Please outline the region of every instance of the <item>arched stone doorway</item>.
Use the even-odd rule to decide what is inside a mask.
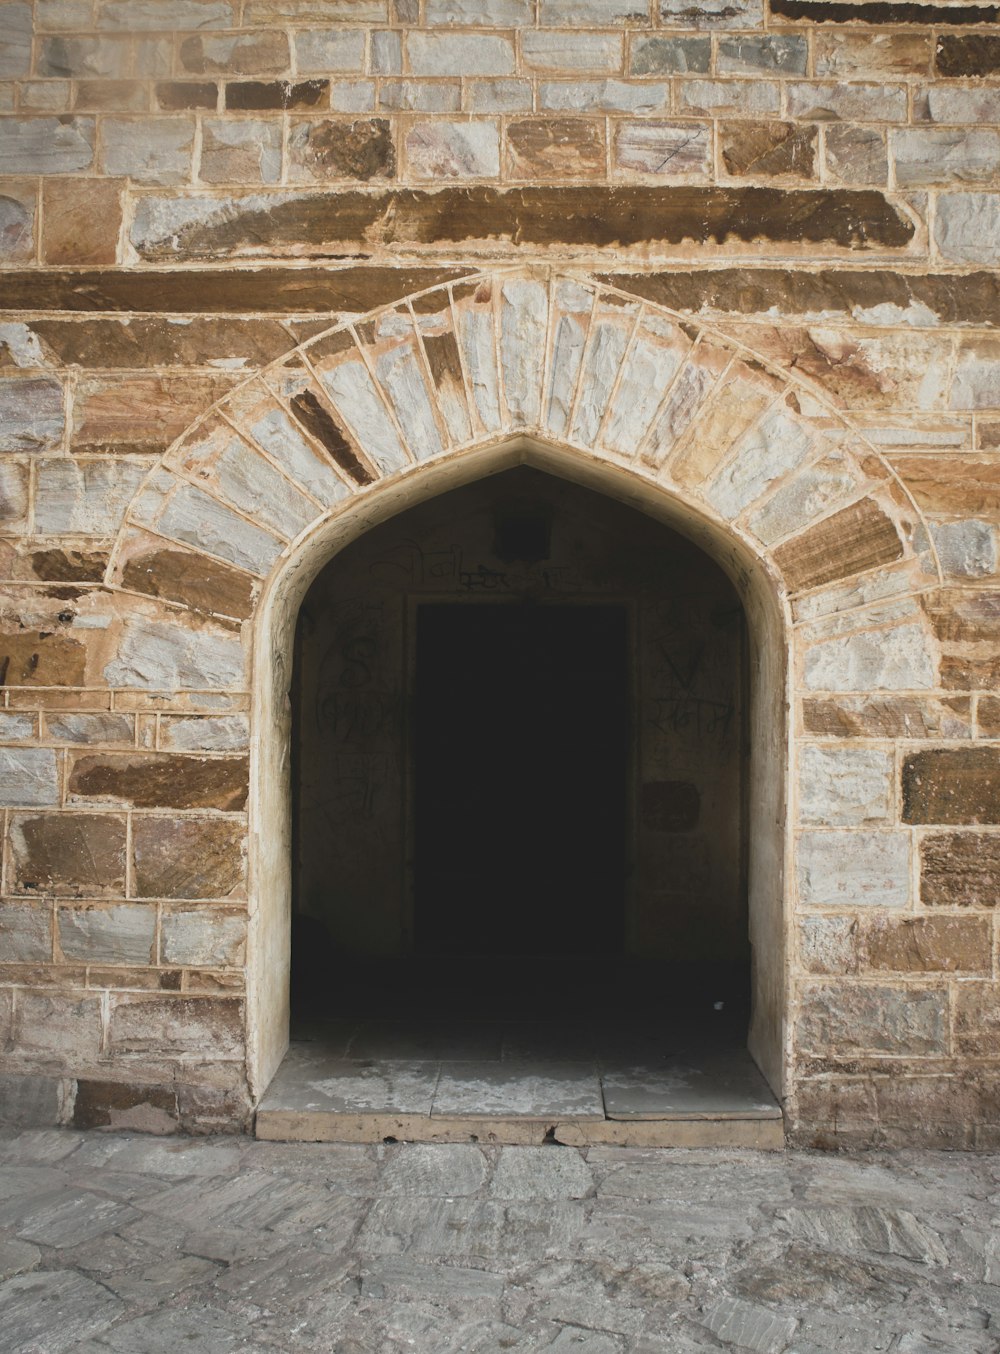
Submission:
[[[584,1012],[569,1018],[575,1000],[600,991],[604,1023],[629,1014],[707,1025],[723,1009],[746,1028],[749,969],[746,866],[747,728],[745,628],[742,604],[722,569],[677,533],[593,491],[523,466],[445,493],[370,530],[322,569],[303,601],[297,627],[293,689],[293,918],[292,1000],[307,1016],[535,1020],[586,1024]]]

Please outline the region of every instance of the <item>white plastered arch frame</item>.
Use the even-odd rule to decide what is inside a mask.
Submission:
[[[751,1050],[779,1097],[789,1090],[794,901],[791,895],[793,828],[792,613],[781,559],[838,513],[864,505],[885,524],[881,536],[900,563],[916,562],[912,541],[920,515],[879,453],[808,385],[772,368],[739,345],[651,304],[575,276],[513,269],[429,290],[318,335],[212,408],[171,447],[132,507],[109,567],[108,585],[123,591],[123,567],[137,539],[162,538],[246,569],[262,588],[250,626],[252,717],[249,853],[248,1079],[255,1098],[269,1082],[287,1045],[291,889],[288,695],[295,619],[309,582],[338,551],[376,524],[447,490],[524,462],[616,498],[682,533],[723,566],[741,594],[751,631],[750,910],[753,953]],[[216,527],[202,541],[169,506],[195,491],[258,532],[279,483],[288,489],[287,523],[266,522],[271,555],[256,562],[234,557]],[[329,468],[330,435],[341,469],[323,471],[330,495],[304,472],[301,451],[291,452],[286,430]],[[792,505],[805,504],[794,528],[784,532],[768,516],[782,496]],[[296,399],[307,393],[334,430],[295,418]],[[238,477],[223,468],[234,438],[243,451]],[[809,473],[818,486],[811,495],[800,492]],[[913,592],[930,586],[913,570]],[[817,468],[832,463],[825,484]]]

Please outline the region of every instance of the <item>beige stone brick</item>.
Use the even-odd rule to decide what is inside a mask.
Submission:
[[[507,126],[507,171],[510,177],[547,180],[563,178],[603,178],[607,169],[603,123],[593,119],[553,117],[511,120]]]
[[[101,1052],[102,1032],[100,1000],[96,996],[68,993],[64,994],[21,991],[17,996],[11,1038],[11,1051],[19,1059],[38,1059],[42,1068],[47,1062],[79,1069],[93,1062]]]
[[[237,999],[134,996],[113,998],[109,1034],[109,1050],[112,1056],[150,1054],[158,1058],[196,1055],[203,1057],[206,1049],[210,1049],[214,1059],[239,1058],[243,1052],[243,1003]]]
[[[47,264],[110,264],[116,261],[122,218],[122,183],[113,179],[67,179],[48,179],[43,186],[43,208],[42,255]]]
[[[416,178],[430,180],[460,178],[498,178],[500,170],[499,133],[497,122],[490,120],[480,120],[456,122],[437,120],[431,122],[420,122],[411,127],[406,136],[406,155],[409,172]]]

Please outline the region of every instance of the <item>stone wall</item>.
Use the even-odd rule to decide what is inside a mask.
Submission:
[[[278,1005],[263,1055],[259,993],[280,984],[281,903],[261,888],[277,781],[258,774],[276,723],[261,724],[261,692],[285,659],[259,650],[258,601],[284,586],[308,542],[388,513],[440,462],[463,463],[516,434],[558,451],[569,476],[607,467],[608,486],[701,537],[742,587],[769,588],[785,637],[760,639],[759,672],[791,671],[787,806],[756,839],[778,910],[757,981],[783,1031],[766,1061],[797,1142],[996,1144],[1000,1066],[994,909],[1000,878],[1000,338],[1000,43],[997,5],[642,0],[47,0],[0,2],[0,804],[3,814],[0,1017],[10,1111],[45,1119],[241,1126],[280,1043]]]

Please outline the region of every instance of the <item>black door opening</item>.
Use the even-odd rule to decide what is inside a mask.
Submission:
[[[481,956],[620,955],[624,938],[629,737],[628,614],[624,605],[479,604],[421,604],[417,609],[416,675],[414,697],[414,917],[416,949],[425,954]]]

